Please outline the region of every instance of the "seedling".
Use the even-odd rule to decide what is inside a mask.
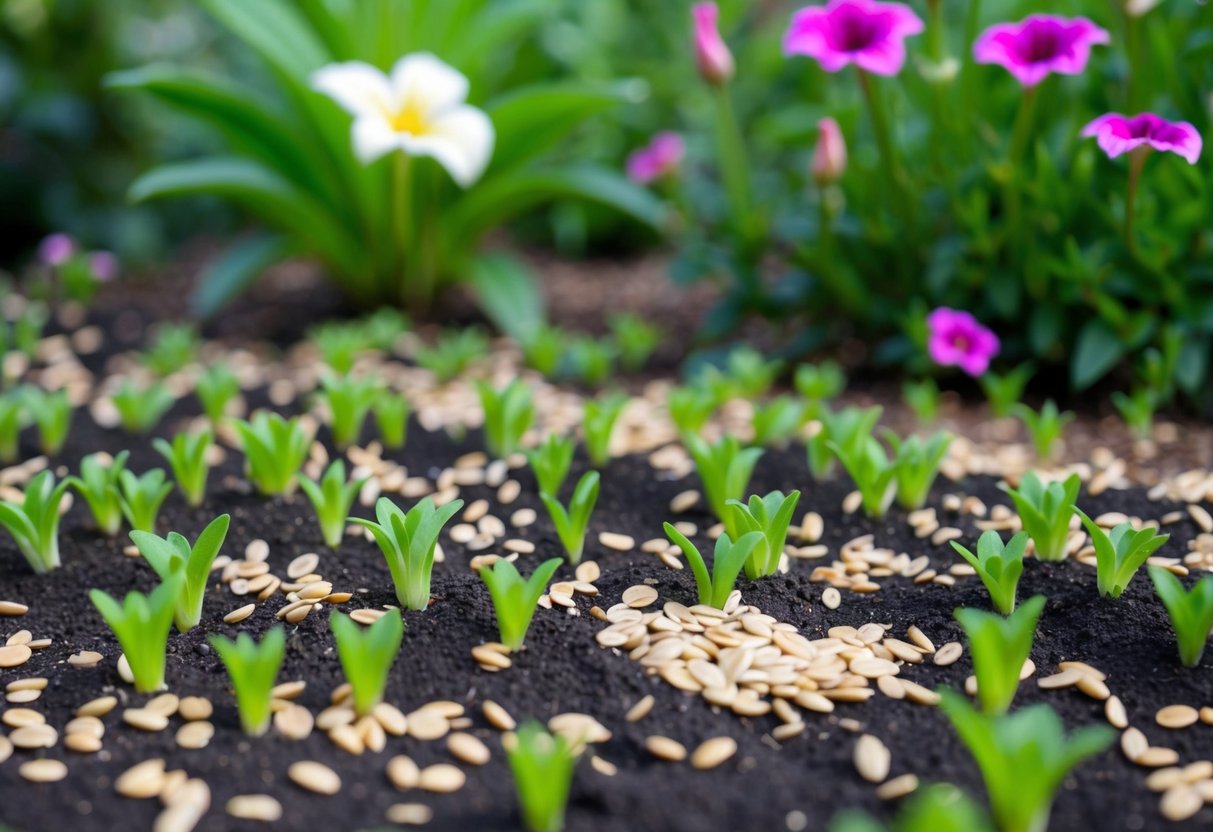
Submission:
[[[848,407],[824,417],[828,435],[828,441],[852,454],[862,451],[867,442],[871,438],[883,413],[883,409],[880,405],[867,408]]]
[[[234,424],[240,436],[250,478],[264,496],[289,493],[295,488],[297,474],[307,456],[311,438],[299,418],[285,419],[276,412],[258,411],[251,421],[237,420]]]
[[[497,619],[501,643],[513,651],[520,650],[536,610],[538,601],[561,562],[560,558],[552,558],[539,565],[529,579],[524,580],[513,563],[504,558],[498,558],[490,568],[481,569],[479,574],[489,589]]]
[[[615,352],[613,344],[586,336],[574,338],[568,348],[568,355],[574,376],[587,386],[596,387],[604,383],[612,374]]]
[[[261,736],[268,730],[272,715],[272,692],[285,652],[285,636],[282,626],[275,626],[265,634],[258,645],[248,633],[239,633],[234,640],[212,633],[207,639],[226,668],[234,690],[242,728],[248,736]]]
[[[167,376],[182,369],[195,360],[199,347],[197,334],[192,326],[187,324],[165,325],[159,327],[155,339],[143,356],[143,365],[160,377]]]
[[[535,410],[530,388],[520,379],[515,379],[499,391],[485,382],[477,382],[477,388],[484,415],[485,440],[489,450],[496,458],[505,459],[517,451],[522,438],[533,422]]]
[[[1028,471],[1022,476],[1018,490],[1004,486],[1003,489],[1013,501],[1024,528],[1032,539],[1038,559],[1046,561],[1060,561],[1067,558],[1068,534],[1081,484],[1078,474],[1072,474],[1063,482],[1052,482],[1046,488],[1034,472]]]
[[[1017,690],[1023,665],[1029,656],[1039,617],[1047,600],[1043,595],[1037,595],[1026,601],[1017,610],[1005,617],[975,609],[962,608],[955,611],[954,616],[966,632],[977,683],[977,695],[984,711],[989,714],[1004,713],[1009,707]]]
[[[1148,571],[1157,593],[1167,610],[1176,635],[1180,660],[1187,667],[1195,667],[1201,661],[1213,623],[1213,576],[1205,575],[1187,592],[1177,577],[1163,567],[1149,566]]]
[[[937,384],[933,378],[927,378],[920,381],[905,381],[902,386],[902,399],[915,415],[916,420],[921,424],[929,424],[937,418],[940,392]]]
[[[213,365],[198,380],[195,387],[195,393],[207,418],[213,425],[217,425],[225,419],[229,404],[241,393],[238,379],[224,365]]]
[[[561,369],[562,362],[565,358],[569,335],[561,329],[548,325],[544,325],[531,334],[523,346],[523,355],[526,366],[536,370],[547,379],[555,378]]]
[[[873,437],[867,436],[861,445],[848,447],[841,446],[835,442],[829,442],[830,446],[852,479],[862,497],[862,504],[868,518],[883,518],[897,491],[896,478],[899,472],[899,466],[896,460],[890,460],[880,442]]]
[[[515,732],[504,736],[503,741],[514,780],[524,824],[528,832],[561,832],[564,825],[564,816],[578,755],[564,738],[550,734],[537,723],[528,721]]]
[[[172,626],[175,604],[180,594],[184,576],[172,573],[154,590],[148,594],[132,591],[127,593],[121,604],[101,589],[91,589],[88,596],[118,640],[131,671],[136,691],[140,693],[152,693],[165,687],[164,680],[168,634]]]
[[[50,311],[47,305],[40,301],[31,301],[26,304],[24,309],[11,325],[11,341],[12,347],[29,358],[34,358],[46,324],[50,318]]]
[[[827,404],[822,404],[817,410],[817,417],[809,422],[810,432],[806,441],[806,449],[807,463],[810,473],[815,480],[820,481],[829,476],[834,466],[835,454],[829,446],[830,439],[829,426],[830,420],[834,417]]]
[[[111,400],[119,415],[123,429],[129,433],[138,434],[146,434],[154,428],[173,405],[175,398],[163,382],[157,381],[144,386],[139,385],[128,379],[124,379],[118,390],[112,395]]]
[[[215,437],[209,427],[195,433],[180,433],[175,435],[171,443],[161,438],[153,439],[153,446],[168,461],[178,488],[182,493],[188,505],[195,508],[200,506],[204,500],[210,467],[206,457]]]
[[[1035,370],[1034,364],[1027,362],[1007,373],[1000,375],[988,371],[978,379],[985,394],[993,415],[997,418],[1005,418],[1011,416]]]
[[[22,403],[38,429],[41,451],[48,456],[54,456],[61,450],[67,438],[70,426],[72,408],[66,390],[46,391],[30,385],[19,388]]]
[[[1062,722],[1050,705],[1039,704],[1010,714],[981,713],[970,705],[963,696],[952,691],[942,690],[940,706],[967,747],[982,774],[995,824],[1001,832],[1042,832],[1046,829],[1054,795],[1067,774],[1082,761],[1105,750],[1114,739],[1114,730],[1102,725],[1084,727],[1067,736]]]
[[[776,359],[767,360],[762,353],[748,346],[731,349],[726,360],[725,370],[732,396],[753,400],[761,397],[769,390],[784,367],[783,361]]]
[[[489,343],[483,332],[475,328],[468,328],[460,330],[447,330],[441,333],[436,343],[430,347],[420,346],[415,350],[414,358],[418,365],[432,372],[438,381],[443,383],[450,382],[464,373],[472,364],[481,359],[487,354]]]
[[[388,352],[393,350],[401,336],[410,329],[411,324],[407,315],[399,309],[384,306],[377,309],[365,317],[358,326],[362,331],[367,343],[373,348]]]
[[[1087,515],[1079,509],[1075,509],[1092,540],[1095,551],[1097,564],[1097,584],[1100,595],[1104,597],[1118,598],[1143,564],[1163,545],[1169,540],[1169,535],[1161,535],[1153,528],[1134,529],[1131,523],[1122,523],[1113,528],[1110,533],[1103,530]]]
[[[697,547],[671,524],[666,522],[663,527],[667,537],[681,549],[691,567],[696,581],[699,603],[722,610],[734,588],[737,577],[757,546],[762,542],[763,534],[757,531],[746,533],[734,542],[726,532],[716,539],[711,574]]]
[[[695,434],[686,434],[683,439],[694,461],[710,507],[729,533],[735,536],[736,529],[731,528],[732,514],[728,506],[729,501],[742,499],[747,489],[755,466],[764,451],[759,448],[743,448],[738,440],[731,436],[725,436],[712,446]]]
[[[400,611],[393,608],[365,629],[347,615],[334,611],[330,619],[330,627],[334,635],[342,669],[351,687],[351,701],[357,715],[364,716],[383,700],[388,674],[400,649],[405,627]]]
[[[1137,439],[1147,439],[1152,435],[1154,417],[1158,404],[1158,395],[1151,387],[1143,385],[1136,388],[1128,395],[1120,391],[1113,391],[1110,398],[1123,420]]]
[[[122,470],[118,475],[118,491],[120,508],[132,529],[154,533],[156,518],[163,502],[172,489],[172,484],[167,482],[166,475],[163,469],[156,468],[138,476],[129,470]]]
[[[299,485],[314,508],[325,544],[332,549],[337,549],[343,539],[347,516],[359,491],[368,478],[363,478],[347,482],[344,461],[337,459],[330,464],[319,481],[314,480],[304,474],[300,478]]]
[[[698,435],[712,416],[718,404],[714,396],[709,392],[699,387],[692,386],[670,389],[666,402],[670,417],[681,436]]]
[[[571,564],[579,563],[583,554],[585,538],[591,516],[599,495],[600,479],[598,472],[590,471],[582,476],[574,490],[567,510],[554,495],[541,491],[540,497],[546,507]]]
[[[917,790],[907,801],[892,826],[886,827],[866,814],[855,812],[846,812],[831,821],[827,832],[944,832],[993,832],[993,828],[982,807],[957,787],[947,784],[935,784]]]
[[[817,365],[803,364],[798,367],[794,377],[794,388],[806,401],[808,418],[820,418],[821,408],[841,393],[846,383],[845,375],[839,365],[832,361],[824,361]]]
[[[752,417],[753,438],[752,444],[760,447],[785,446],[803,423],[805,412],[805,405],[803,401],[791,396],[779,396],[764,405],[755,405]]]
[[[56,485],[53,473],[45,469],[31,479],[24,492],[24,499],[20,503],[6,500],[0,503],[0,524],[7,529],[35,573],[44,574],[60,566],[58,531],[60,516],[59,507],[64,493],[70,484],[65,480]]]
[[[762,539],[754,548],[745,565],[746,574],[752,580],[772,575],[777,572],[784,549],[789,525],[800,496],[800,491],[793,491],[785,496],[782,492],[774,491],[763,497],[751,495],[747,504],[734,500],[728,501],[732,514],[731,525],[738,535],[757,531],[762,534]]]
[[[17,459],[19,451],[19,440],[20,432],[24,425],[25,415],[23,404],[17,396],[9,394],[0,395],[0,462],[9,463]]]
[[[143,557],[162,580],[166,582],[176,574],[182,578],[174,605],[174,616],[178,630],[185,632],[199,624],[206,587],[212,566],[226,538],[230,522],[230,515],[224,514],[211,521],[202,532],[192,546],[184,536],[176,532],[170,532],[167,539],[146,531],[136,530],[130,533],[131,539]]]
[[[374,378],[363,378],[339,377],[329,374],[322,379],[323,390],[321,394],[328,406],[333,441],[340,448],[345,448],[357,441],[368,413],[380,393],[380,383]]]
[[[575,447],[574,441],[568,437],[562,437],[550,432],[541,444],[527,452],[528,461],[536,479],[540,492],[554,496],[558,495],[561,487],[570,469]]]
[[[463,500],[457,499],[437,508],[429,497],[420,501],[406,513],[385,496],[376,502],[376,521],[350,517],[349,521],[370,530],[386,559],[394,583],[397,599],[408,610],[423,610],[429,605],[431,577],[436,545],[443,526],[463,505]]]
[[[1017,585],[1024,569],[1023,560],[1028,537],[1026,532],[1017,532],[1005,546],[997,530],[987,530],[978,540],[976,555],[955,541],[951,541],[952,546],[974,569],[989,593],[995,609],[1004,616],[1012,614],[1015,607]]]
[[[311,327],[307,333],[308,339],[320,354],[323,361],[333,372],[342,375],[348,374],[352,369],[359,355],[371,348],[370,338],[364,326],[353,322],[331,322]]]
[[[597,466],[605,465],[610,460],[610,446],[612,434],[619,417],[630,399],[620,392],[593,400],[586,401],[584,408],[583,427],[585,443],[588,455],[592,463]]]
[[[1053,400],[1047,400],[1038,413],[1025,405],[1020,405],[1014,409],[1029,432],[1036,456],[1040,460],[1047,460],[1051,458],[1056,444],[1061,437],[1065,426],[1075,418],[1071,411],[1060,412]]]
[[[373,414],[379,437],[385,448],[395,450],[403,449],[406,441],[410,408],[408,400],[403,394],[384,389],[380,391],[372,405]]]
[[[661,342],[662,333],[659,328],[634,315],[626,313],[619,313],[609,317],[608,324],[617,349],[620,365],[630,373],[640,370]]]
[[[917,436],[910,436],[902,440],[889,430],[885,435],[894,453],[896,470],[897,500],[902,507],[908,510],[915,510],[925,505],[931,488],[938,475],[940,468],[954,437],[946,432],[937,432],[924,442]]]
[[[64,481],[84,497],[100,533],[112,537],[119,532],[123,518],[118,489],[118,480],[129,456],[129,452],[122,451],[108,462],[102,461],[104,457],[99,454],[90,454],[81,460],[79,476],[69,477]]]

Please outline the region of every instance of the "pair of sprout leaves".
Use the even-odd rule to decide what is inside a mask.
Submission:
[[[339,375],[329,372],[321,378],[321,394],[328,407],[330,428],[334,443],[340,448],[345,448],[357,441],[368,414],[373,412],[380,439],[387,448],[403,448],[407,434],[407,422],[410,411],[407,399],[402,395],[392,392],[373,376],[358,378],[348,375]]]
[[[584,544],[590,520],[600,494],[600,474],[596,471],[587,471],[578,481],[566,507],[557,496],[570,470],[575,448],[573,439],[550,434],[540,445],[528,452],[527,456],[540,491],[540,498],[546,508],[569,560],[573,564],[579,563],[584,553]]]

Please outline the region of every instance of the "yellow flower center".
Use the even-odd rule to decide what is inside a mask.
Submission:
[[[396,112],[389,115],[389,122],[393,131],[418,136],[427,134],[430,129],[424,109],[416,99],[408,101]]]

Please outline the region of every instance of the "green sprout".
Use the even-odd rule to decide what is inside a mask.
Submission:
[[[724,373],[730,392],[729,396],[753,400],[761,397],[771,388],[784,366],[783,360],[775,359],[767,360],[761,352],[749,346],[740,346],[731,350],[726,360]],[[709,376],[715,369],[708,367]]]
[[[613,344],[587,336],[573,338],[567,348],[569,360],[574,376],[589,387],[597,387],[606,381],[612,374],[615,355],[615,348]]]
[[[966,633],[977,683],[977,695],[984,711],[992,714],[1005,712],[1010,706],[1018,687],[1023,666],[1029,657],[1038,621],[1046,601],[1044,595],[1037,595],[1024,602],[1019,608],[1006,617],[974,609],[962,608],[955,611],[954,616]]]
[[[156,381],[144,386],[136,384],[130,378],[124,379],[118,390],[111,397],[111,401],[118,412],[123,429],[131,434],[145,434],[151,431],[172,406],[175,401],[174,395],[162,381]]]
[[[352,370],[357,359],[361,354],[370,350],[372,346],[369,335],[365,327],[355,322],[329,322],[308,328],[307,338],[320,354],[322,360],[333,372],[344,375]]]
[[[910,436],[902,440],[889,430],[885,435],[894,453],[896,469],[897,497],[899,504],[907,510],[915,510],[925,505],[931,488],[938,474],[941,465],[954,438],[951,434],[941,431],[934,434],[925,442],[916,436]]]
[[[487,355],[489,344],[487,336],[479,329],[473,327],[460,330],[446,330],[441,333],[436,343],[432,347],[420,346],[415,350],[414,357],[417,364],[433,373],[438,381],[444,383],[449,382],[460,376],[475,363]]]
[[[1012,613],[1015,607],[1017,586],[1024,568],[1024,554],[1028,538],[1027,532],[1017,532],[1005,546],[997,530],[988,530],[979,538],[976,555],[955,541],[951,541],[952,546],[974,569],[988,591],[995,609],[1004,616]]]
[[[1134,529],[1131,523],[1122,523],[1113,528],[1110,533],[1103,530],[1087,515],[1079,509],[1074,510],[1090,535],[1095,551],[1097,566],[1097,584],[1100,595],[1104,597],[1119,598],[1142,565],[1163,545],[1169,540],[1170,535],[1161,535],[1153,528]]]
[[[738,440],[731,436],[725,436],[712,446],[695,434],[684,435],[684,441],[694,461],[710,506],[718,520],[724,524],[726,530],[735,535],[735,529],[731,528],[732,514],[729,508],[729,501],[742,499],[748,487],[754,468],[764,451],[759,448],[743,448]]]
[[[161,505],[173,488],[172,483],[168,482],[164,470],[157,468],[138,476],[126,468],[119,472],[117,489],[120,508],[132,529],[148,532],[154,532],[155,524]]]
[[[666,403],[671,420],[681,436],[698,435],[710,419],[718,406],[718,402],[712,394],[699,386],[673,388],[668,393]]]
[[[806,441],[806,460],[811,475],[815,480],[820,481],[828,477],[832,471],[835,458],[834,452],[830,447],[830,439],[829,424],[834,415],[827,405],[821,404],[817,410],[817,418],[810,420],[810,427],[816,427],[815,432],[811,432]]]
[[[540,497],[546,507],[558,535],[564,547],[570,563],[575,564],[579,563],[583,554],[584,544],[589,522],[599,495],[600,479],[598,472],[589,470],[581,478],[574,489],[567,511],[557,497],[544,491],[540,491]]]
[[[384,306],[377,309],[364,317],[359,324],[368,344],[372,347],[387,352],[391,352],[403,334],[409,331],[411,324],[409,317],[399,309]]]
[[[1113,391],[1110,398],[1122,419],[1137,439],[1148,439],[1151,435],[1159,397],[1154,389],[1146,385],[1141,385],[1132,390],[1131,394],[1126,394],[1120,391]]]
[[[71,422],[72,408],[66,390],[46,391],[31,385],[25,385],[18,389],[22,403],[38,429],[41,451],[48,456],[54,456],[61,450],[67,439]]]
[[[351,699],[355,712],[360,716],[366,715],[382,701],[389,672],[400,648],[405,628],[400,610],[392,609],[364,629],[347,615],[334,611],[330,619],[330,628],[333,632],[342,669],[351,687]]]
[[[563,329],[549,325],[543,325],[530,335],[522,346],[525,364],[549,379],[557,377],[566,354],[566,346],[569,336]]]
[[[529,579],[524,580],[513,563],[504,558],[498,558],[491,567],[479,570],[480,576],[489,589],[497,619],[501,642],[512,651],[520,650],[536,610],[538,601],[561,562],[561,558],[552,558],[539,565]]]
[[[258,411],[251,421],[237,420],[234,424],[240,436],[250,478],[264,496],[293,492],[296,482],[296,476],[308,454],[311,438],[299,418],[285,419],[275,412]]]
[[[827,832],[924,832],[993,832],[993,828],[982,807],[957,787],[947,784],[935,784],[917,790],[907,801],[892,826],[887,827],[862,812],[848,811],[831,820]]]
[[[760,447],[785,446],[800,427],[804,419],[806,406],[803,400],[790,396],[779,396],[764,405],[755,405],[751,421],[753,432],[752,444]]]
[[[902,386],[902,399],[914,414],[917,421],[921,424],[927,424],[932,422],[937,418],[940,393],[937,383],[931,378],[926,378],[919,381],[906,380]]]
[[[23,492],[23,502],[6,501],[0,502],[0,524],[6,528],[17,544],[19,549],[35,573],[44,574],[60,566],[58,532],[61,500],[70,483],[67,479],[56,485],[53,473],[48,470],[44,470],[31,479]]]
[[[1049,399],[1038,413],[1025,405],[1020,405],[1014,410],[1029,432],[1036,456],[1041,460],[1051,459],[1057,441],[1061,438],[1065,426],[1076,417],[1071,411],[1060,412],[1054,401]]]
[[[526,452],[528,460],[534,474],[541,493],[547,493],[554,496],[558,494],[571,466],[575,448],[575,442],[570,437],[563,437],[551,432],[537,447]]]
[[[113,537],[120,531],[123,517],[118,489],[119,478],[129,456],[129,452],[122,451],[106,463],[102,454],[91,454],[81,459],[79,476],[68,477],[65,481],[85,499],[99,531],[104,535]]]
[[[982,713],[970,705],[962,695],[943,689],[940,706],[969,750],[982,774],[993,817],[1000,832],[1045,832],[1054,795],[1067,774],[1082,761],[1105,750],[1115,737],[1114,731],[1106,725],[1087,726],[1067,736],[1062,721],[1049,705],[1039,704],[1008,715]]]
[[[1038,559],[1046,561],[1061,561],[1067,557],[1069,529],[1081,483],[1079,474],[1072,474],[1063,482],[1052,482],[1046,488],[1034,472],[1029,471],[1021,478],[1019,490],[1004,486],[1003,489],[1013,501],[1024,528],[1032,539]]]
[[[423,610],[429,605],[431,577],[436,545],[443,526],[463,505],[463,500],[457,499],[437,508],[429,497],[420,501],[406,513],[386,497],[380,497],[375,506],[377,522],[351,516],[348,521],[370,530],[386,559],[394,583],[397,599],[408,610]]]
[[[585,402],[582,428],[589,460],[596,466],[604,466],[610,460],[610,445],[613,431],[618,419],[629,400],[625,394],[617,393]]]
[[[50,318],[50,311],[46,303],[36,300],[32,300],[26,304],[24,309],[12,323],[11,328],[11,346],[29,358],[34,358],[45,327]]]
[[[501,390],[497,390],[487,383],[478,381],[477,389],[484,415],[484,430],[486,444],[490,452],[498,459],[507,458],[518,450],[522,438],[533,422],[535,410],[530,388],[520,379],[516,378]]]
[[[819,480],[828,475],[837,455],[834,446],[843,448],[851,455],[857,457],[871,438],[884,410],[880,407],[860,408],[850,407],[834,412],[822,405],[816,417],[823,427],[808,441],[808,463],[812,474]]]
[[[214,436],[213,431],[208,427],[196,433],[179,433],[173,437],[172,443],[160,438],[153,439],[153,447],[168,461],[177,485],[190,507],[200,507],[205,498],[206,488],[210,467],[207,459],[207,455],[212,445]]]
[[[578,755],[563,737],[550,734],[537,723],[528,722],[503,738],[518,797],[524,824],[528,832],[561,832],[564,825],[564,816]]]
[[[617,349],[619,361],[623,368],[631,373],[641,369],[662,341],[662,332],[660,328],[632,314],[626,313],[618,313],[608,317],[608,325]]]
[[[214,365],[207,369],[198,379],[194,392],[202,407],[204,413],[212,425],[217,425],[225,419],[228,406],[240,393],[240,385],[238,379],[223,365]]]
[[[793,491],[785,496],[781,491],[772,491],[764,497],[751,495],[747,504],[736,500],[728,501],[732,511],[731,527],[739,534],[759,531],[763,536],[745,563],[746,574],[752,580],[772,575],[777,572],[784,549],[789,525],[800,497],[800,491]]]
[[[193,326],[188,324],[160,325],[153,342],[143,355],[142,362],[149,370],[161,377],[170,375],[182,369],[195,360],[199,349],[198,337]]]
[[[23,403],[18,396],[6,393],[0,396],[0,462],[9,463],[17,459],[19,452],[19,437],[25,421],[25,411]]]
[[[132,591],[127,593],[121,604],[107,593],[99,589],[91,589],[88,596],[118,640],[131,671],[136,691],[140,693],[152,693],[165,687],[164,680],[168,636],[172,626],[175,605],[185,577],[171,573],[155,590],[148,594]]]
[[[367,416],[380,392],[380,382],[372,377],[358,379],[327,374],[322,380],[322,397],[328,406],[331,431],[334,443],[340,448],[348,447],[358,440]]]
[[[300,476],[299,485],[310,501],[315,511],[325,544],[334,551],[341,545],[346,525],[346,520],[357,494],[368,478],[363,478],[346,482],[345,466],[343,460],[335,460],[328,467],[318,482],[305,474]]]
[[[817,364],[802,364],[798,366],[794,375],[794,388],[806,402],[810,411],[807,415],[815,419],[820,407],[838,396],[846,386],[846,379],[843,370],[836,362],[827,360]]]
[[[201,619],[202,607],[208,579],[215,560],[226,538],[231,516],[224,514],[213,519],[200,534],[192,547],[184,535],[171,531],[166,539],[146,531],[135,530],[130,533],[131,539],[143,557],[162,580],[166,582],[175,574],[182,578],[174,605],[174,618],[179,631],[185,632],[198,625]]]
[[[1180,659],[1185,667],[1195,667],[1200,661],[1205,649],[1210,632],[1213,627],[1213,575],[1205,575],[1187,592],[1177,577],[1163,567],[1149,566],[1148,571],[1157,593],[1167,610],[1176,636]]]
[[[402,449],[406,441],[410,408],[408,400],[404,395],[383,388],[376,397],[372,405],[373,414],[379,437],[385,447],[394,450]]]
[[[208,641],[226,667],[235,694],[238,712],[243,730],[249,736],[261,736],[268,730],[272,715],[272,691],[285,653],[285,636],[282,626],[275,626],[266,633],[258,644],[249,634],[240,632],[234,640],[215,634],[209,636]]]
[[[892,502],[897,490],[896,478],[901,467],[896,460],[890,460],[880,442],[869,435],[861,445],[846,447],[830,441],[830,445],[862,496],[862,505],[868,517],[876,519],[883,518]]]
[[[755,531],[746,533],[734,543],[726,532],[716,539],[711,574],[697,547],[671,524],[666,522],[663,527],[667,537],[681,549],[692,569],[697,587],[699,603],[719,609],[723,608],[734,588],[737,577],[755,549],[763,540],[762,532]]]
[[[1035,370],[1035,366],[1030,362],[1026,362],[1013,370],[1001,375],[989,371],[980,377],[979,382],[984,391],[992,412],[996,418],[1005,418],[1011,416]]]

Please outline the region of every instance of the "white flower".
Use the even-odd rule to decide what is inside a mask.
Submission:
[[[398,149],[409,155],[434,157],[460,186],[467,187],[482,175],[492,154],[495,136],[491,121],[483,111],[464,103],[469,89],[466,77],[428,52],[403,56],[388,75],[366,62],[355,61],[331,64],[316,71],[311,78],[313,88],[329,96],[353,116],[352,142],[355,155],[366,165]]]

